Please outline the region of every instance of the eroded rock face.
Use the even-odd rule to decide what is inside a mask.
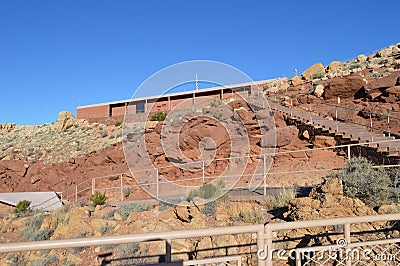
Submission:
[[[351,216],[373,215],[377,213],[374,210],[367,206],[360,200],[357,198],[351,198],[343,195],[343,185],[341,179],[331,178],[325,180],[322,184],[315,188],[313,188],[308,197],[292,199],[290,202],[289,210],[283,215],[287,218],[294,221],[299,220],[307,220],[329,218]]]
[[[326,81],[324,85],[324,99],[333,99],[338,97],[345,98],[353,98],[356,92],[360,90],[366,83],[360,75],[356,74],[353,74],[342,77],[335,77]]]

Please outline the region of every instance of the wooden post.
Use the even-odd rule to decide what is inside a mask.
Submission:
[[[75,202],[77,202],[78,198],[78,185],[76,185],[75,188]]]

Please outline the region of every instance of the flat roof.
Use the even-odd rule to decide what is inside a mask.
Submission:
[[[276,80],[283,79],[281,78],[275,78],[275,79],[256,81],[244,83],[228,85],[214,87],[196,90],[186,91],[182,92],[178,92],[167,94],[152,96],[136,98],[131,99],[114,101],[88,105],[78,106],[77,109],[92,107],[106,105],[119,104],[128,102],[132,102],[146,100],[159,99],[157,98],[168,97],[186,95],[202,92],[207,92],[225,89],[231,89],[248,86],[254,85],[258,85],[263,84],[268,82],[272,82]]]
[[[46,210],[48,211],[57,209],[63,206],[61,200],[56,192],[15,192],[11,193],[0,193],[0,203],[2,202],[14,206],[16,206],[19,201],[27,200],[31,202],[30,207],[34,210]]]

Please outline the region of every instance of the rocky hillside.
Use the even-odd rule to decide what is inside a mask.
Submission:
[[[94,236],[157,232],[236,225],[255,224],[267,222],[278,223],[287,221],[356,215],[377,214],[374,210],[367,206],[360,200],[344,196],[342,182],[337,179],[329,179],[321,185],[315,188],[308,197],[292,199],[288,208],[271,210],[272,202],[277,199],[270,198],[265,202],[222,202],[204,205],[201,198],[196,198],[185,206],[177,207],[170,207],[149,202],[141,204],[135,203],[126,203],[119,206],[106,205],[94,207],[90,206],[81,206],[71,207],[48,213],[37,213],[22,217],[11,215],[0,219],[0,243],[34,240],[74,238]],[[159,255],[165,253],[165,244],[161,242],[124,245],[106,245],[98,247],[79,248],[9,254],[0,254],[0,265],[50,265],[99,265],[103,263],[114,263],[121,265],[158,262]],[[241,254],[243,258],[242,265],[256,265],[256,244],[249,234],[216,236],[177,240],[172,241],[173,259],[197,259],[208,257],[226,255],[227,249],[229,254]],[[309,246],[317,244],[333,244],[340,235],[336,227],[325,227],[279,231],[276,238],[276,248],[286,249]],[[389,224],[381,223],[366,223],[354,226],[353,231],[365,231],[389,228]],[[352,234],[353,241],[377,239],[380,235],[368,232],[364,234]],[[380,207],[377,213],[388,213],[396,211],[397,205]],[[399,237],[398,229],[378,232],[381,234]],[[280,214],[287,209],[285,216]]]
[[[103,149],[121,141],[122,139],[122,129],[119,124],[110,126],[96,123],[89,124],[87,121],[75,119],[72,113],[68,112],[60,112],[58,119],[55,123],[37,126],[31,125],[26,126],[11,124],[0,124],[0,160],[21,160],[31,163],[37,162],[54,163],[67,161],[71,158],[75,158],[80,155]]]

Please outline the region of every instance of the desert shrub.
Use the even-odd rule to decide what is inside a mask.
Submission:
[[[104,214],[99,218],[104,219],[106,219],[113,218],[115,213],[118,211],[115,209],[112,210]]]
[[[195,198],[195,197],[199,197],[204,199],[208,199],[216,197],[220,194],[220,189],[224,188],[225,186],[224,182],[222,181],[215,185],[214,185],[210,183],[204,184],[198,189],[200,190],[194,190],[190,191],[187,198],[189,201]]]
[[[81,200],[75,203],[76,208],[77,207],[82,207],[87,206],[87,203],[83,200]]]
[[[115,127],[120,127],[122,124],[122,122],[118,121],[115,123]]]
[[[115,136],[114,135],[110,135],[109,137],[110,141],[111,139],[115,139]]]
[[[131,202],[133,203],[130,203],[122,205],[118,211],[118,212],[122,217],[127,218],[131,212],[142,212],[146,211],[150,209],[150,206],[142,204],[135,203]]]
[[[164,121],[166,118],[167,114],[163,112],[158,112],[154,114],[150,119],[150,121]]]
[[[69,221],[69,217],[70,217],[69,213],[70,209],[68,206],[63,206],[63,207],[58,209],[54,211],[53,211],[51,215],[56,218],[58,224],[59,223],[65,223]]]
[[[211,100],[209,105],[211,106],[209,107],[217,107],[223,104],[222,100],[220,99],[213,99],[214,100]]]
[[[268,196],[266,198],[266,207],[269,209],[276,209],[286,207],[290,206],[289,205],[290,200],[291,200],[296,197],[297,192],[295,188],[283,188],[274,195]]]
[[[345,196],[356,197],[371,205],[386,202],[389,194],[390,176],[383,168],[373,168],[373,165],[365,158],[360,157],[358,158],[354,158],[349,161],[344,169],[336,173],[330,174],[326,177],[331,178],[340,178],[343,182]]]
[[[148,252],[148,250],[145,250],[141,251],[138,243],[128,243],[126,244],[122,244],[118,245],[118,249],[117,253],[118,261],[119,261],[117,265],[134,265],[147,264],[151,262],[150,259],[144,257]]]
[[[124,197],[127,198],[129,197],[132,191],[133,190],[129,187],[124,187],[126,188],[123,188],[122,192]]]
[[[25,228],[20,232],[20,236],[28,240],[33,241],[47,240],[52,236],[53,232],[53,230],[47,228],[40,230],[44,217],[43,215],[38,215],[34,216],[30,219],[24,222],[24,224]]]
[[[109,225],[104,225],[106,226],[102,226],[100,229],[101,236],[102,235],[103,235],[108,232],[112,231],[114,228],[113,226]]]
[[[32,213],[32,209],[30,207],[31,201],[26,200],[22,200],[17,203],[15,208],[13,212],[19,215],[26,215],[24,214]]]
[[[37,258],[37,259],[33,261],[28,264],[30,266],[43,266],[50,265],[57,261],[58,261],[58,256],[54,254],[53,254],[49,256],[41,256]]]
[[[219,120],[222,116],[223,112],[220,110],[213,110],[212,112],[211,110],[211,114],[215,119]]]
[[[107,245],[103,245],[102,248],[102,249],[106,251],[109,250],[115,249],[117,246],[116,244],[105,244]]]
[[[265,220],[263,213],[254,209],[249,209],[244,206],[244,205],[237,203],[239,204],[232,204],[227,206],[227,211],[231,216],[232,221],[239,222],[252,223],[250,224],[263,223]]]
[[[71,253],[74,254],[78,254],[82,252],[82,251],[86,249],[86,247],[73,247],[75,248],[71,248]]]
[[[217,205],[215,201],[211,201],[211,202],[206,203],[204,208],[201,211],[201,213],[205,214],[205,215],[214,217],[217,211]]]
[[[96,207],[98,205],[104,205],[106,202],[107,198],[105,194],[98,191],[96,193],[91,195],[90,197],[90,201],[91,201],[93,206]]]

